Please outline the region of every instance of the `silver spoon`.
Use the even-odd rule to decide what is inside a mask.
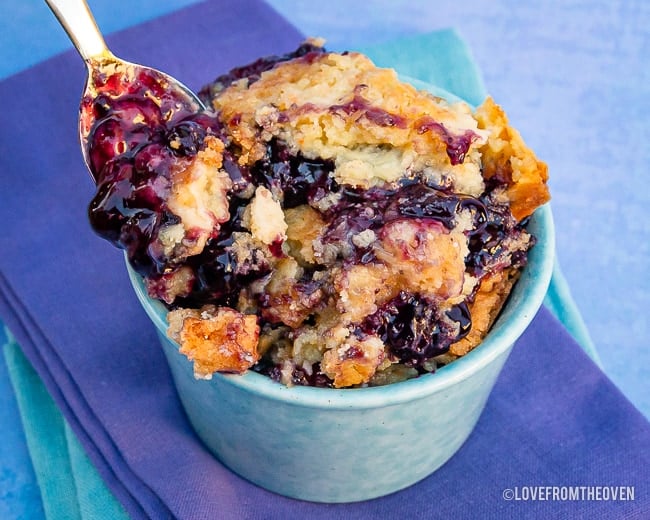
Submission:
[[[178,110],[202,111],[206,108],[191,90],[175,79],[155,69],[132,63],[119,59],[110,52],[85,0],[45,0],[48,5],[70,38],[72,42],[86,64],[88,73],[80,110],[79,135],[84,161],[95,181],[99,172],[94,170],[90,155],[88,137],[96,122],[96,117],[92,110],[84,110],[84,106],[98,95],[100,79],[119,73],[121,81],[125,84],[137,82],[144,72],[160,84],[164,84],[166,91],[173,94],[173,99],[179,103]],[[156,102],[158,96],[154,91],[145,94]]]

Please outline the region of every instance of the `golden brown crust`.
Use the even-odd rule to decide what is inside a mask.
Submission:
[[[213,233],[215,228],[229,219],[228,191],[233,187],[230,177],[222,168],[222,153],[225,147],[221,140],[213,136],[206,136],[205,147],[190,161],[182,168],[178,169],[172,173],[170,194],[166,201],[169,211],[178,217],[180,222],[165,226],[161,229],[158,239],[166,256],[173,256],[177,262],[184,258],[198,254],[202,251],[207,241]]]
[[[452,298],[462,294],[465,269],[464,260],[468,252],[466,236],[460,232],[448,232],[442,225],[426,223],[410,220],[396,220],[384,226],[381,235],[381,241],[377,251],[377,257],[385,263],[394,274],[393,283],[405,290],[442,299]]]
[[[335,304],[336,310],[341,313],[339,318],[344,325],[361,322],[365,317],[376,312],[379,305],[394,296],[399,289],[391,278],[391,272],[382,264],[369,264],[367,265],[354,265],[344,269],[337,269],[332,274],[333,285],[336,296]]]
[[[168,315],[169,326],[167,335],[181,345],[180,352],[186,355],[189,359],[194,361],[194,372],[196,377],[209,379],[214,372],[224,372],[243,373],[259,360],[259,354],[257,348],[259,337],[259,329],[256,316],[242,314],[232,309],[224,307],[206,306],[201,309],[182,309],[171,311]]]
[[[473,302],[468,305],[472,319],[472,327],[467,336],[450,346],[449,353],[455,356],[463,356],[480,344],[494,322],[505,302],[518,276],[518,270],[513,269],[497,272],[484,278],[481,282]]]
[[[384,358],[384,345],[378,337],[370,337],[362,341],[351,339],[339,347],[326,351],[323,357],[321,368],[324,374],[332,379],[336,388],[348,387],[367,383],[375,373],[377,368]]]
[[[291,255],[303,264],[313,264],[317,262],[313,244],[320,235],[325,224],[318,212],[307,205],[302,205],[297,207],[285,210],[285,220],[287,224],[287,242],[289,246]]]
[[[276,268],[269,282],[265,288],[265,295],[261,310],[262,317],[271,323],[282,323],[293,328],[299,327],[308,316],[313,313],[315,308],[323,300],[323,291],[315,286],[312,291],[302,291],[299,285],[303,270],[292,257],[282,258],[277,264]]]
[[[481,147],[483,166],[483,175],[487,179],[494,177],[507,184],[506,194],[510,202],[513,216],[519,221],[532,214],[535,209],[550,199],[550,194],[546,183],[548,179],[548,169],[546,164],[538,159],[530,148],[526,146],[519,132],[509,125],[508,119],[503,109],[496,104],[489,96],[485,101],[476,111],[475,116],[479,123],[480,128],[488,130],[489,136],[486,144]]]

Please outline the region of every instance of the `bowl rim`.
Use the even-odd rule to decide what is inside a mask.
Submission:
[[[250,370],[241,375],[235,374],[214,373],[211,380],[196,380],[197,385],[205,384],[212,385],[224,384],[234,386],[254,396],[273,401],[281,401],[295,406],[324,409],[359,410],[384,407],[421,399],[448,388],[468,378],[491,363],[511,347],[528,326],[543,303],[551,278],[555,261],[555,232],[550,203],[538,207],[530,218],[529,226],[534,228],[533,233],[537,241],[528,254],[528,261],[497,319],[486,336],[476,348],[433,373],[404,381],[383,386],[340,389],[299,386],[288,387],[256,372]],[[162,338],[178,350],[180,345],[167,337],[166,307],[160,302],[148,296],[141,276],[132,269],[125,254],[126,265],[131,283],[141,304]],[[424,89],[451,102],[462,101],[456,96],[438,87],[416,79],[400,75],[401,79],[420,89]],[[191,363],[180,352],[178,362]]]

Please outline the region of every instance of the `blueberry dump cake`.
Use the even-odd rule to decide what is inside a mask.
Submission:
[[[400,81],[393,70],[377,68],[362,54],[326,52],[318,41],[310,40],[288,55],[264,58],[219,77],[199,92],[209,110],[200,113],[167,93],[164,78],[144,77],[125,85],[118,70],[104,77],[96,99],[83,101],[81,111],[92,111],[97,121],[89,133],[89,153],[98,188],[89,208],[90,222],[97,233],[125,251],[133,268],[143,276],[148,293],[168,306],[169,335],[193,363],[196,377],[209,378],[215,372],[243,373],[250,368],[285,384],[343,388],[389,384],[430,372],[475,348],[489,330],[535,243],[525,227],[529,215],[549,198],[546,167],[525,144],[490,97],[475,110],[463,103],[450,103]]]

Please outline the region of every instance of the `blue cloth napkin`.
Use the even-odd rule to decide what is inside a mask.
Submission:
[[[0,238],[0,312],[101,477],[132,518],[423,518],[444,517],[477,518],[576,517],[609,518],[621,516],[644,518],[650,514],[646,474],[650,450],[650,427],[640,413],[623,397],[547,310],[543,308],[517,345],[472,436],[453,459],[432,476],[405,491],[373,501],[344,505],[313,504],[284,498],[255,487],[224,468],[200,443],[186,421],[153,329],[130,290],[121,255],[91,233],[84,210],[93,190],[82,163],[76,139],[76,113],[84,72],[78,57],[69,52],[0,83],[0,97],[15,100],[6,105],[0,132],[0,180],[5,196],[0,212],[6,231]],[[116,54],[163,69],[195,88],[228,68],[264,54],[284,52],[296,46],[302,36],[263,3],[253,0],[204,3],[116,35],[108,41]],[[504,500],[504,491],[517,486],[634,486],[634,502],[588,500],[557,502]]]

